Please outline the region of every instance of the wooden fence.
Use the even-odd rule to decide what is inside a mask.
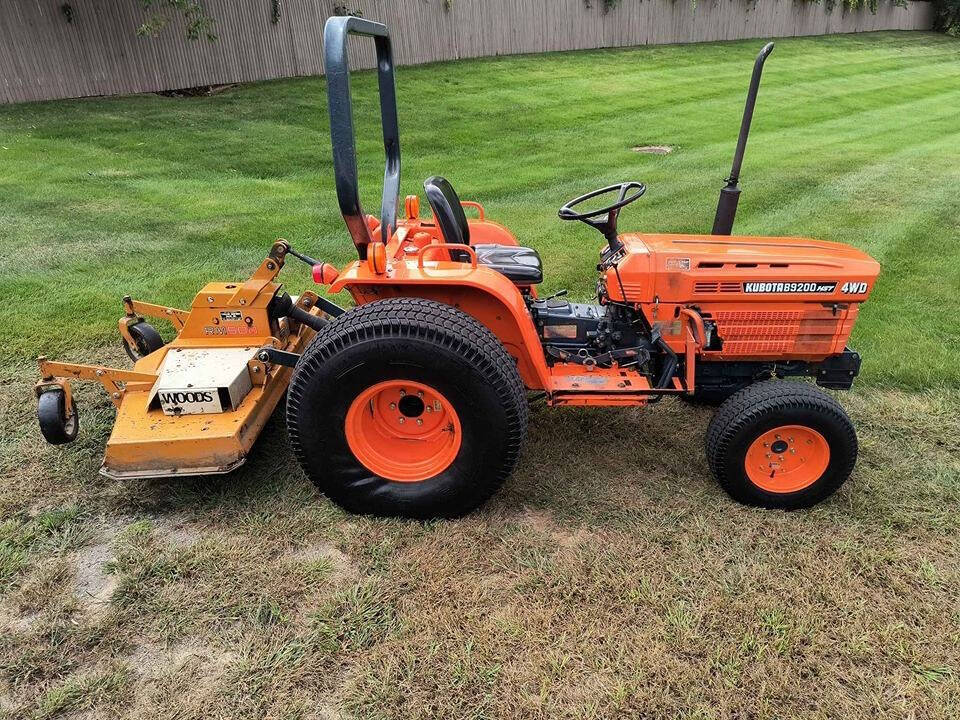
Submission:
[[[156,91],[323,73],[321,27],[336,5],[346,5],[370,19],[385,21],[392,30],[397,64],[414,64],[449,59],[577,49],[899,29],[929,29],[933,18],[929,2],[911,2],[904,9],[882,0],[878,12],[827,12],[823,4],[796,0],[698,0],[695,10],[690,0],[622,0],[618,7],[605,14],[602,0],[593,0],[589,9],[583,0],[448,0],[405,0],[202,0],[214,23],[215,41],[187,39],[182,18],[176,17],[155,37],[137,37],[136,30],[148,17],[139,0],[3,0],[0,6],[0,103],[58,98]],[[359,66],[373,66],[372,48],[368,42],[353,51]],[[274,19],[274,1],[280,15]]]

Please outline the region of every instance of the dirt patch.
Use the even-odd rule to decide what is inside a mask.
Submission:
[[[237,659],[237,655],[230,651],[218,649],[193,640],[185,640],[168,646],[147,642],[137,645],[127,659],[132,668],[144,679],[155,679],[176,673],[188,665],[195,664],[203,668],[203,675],[210,680],[220,676],[226,667]]]
[[[552,530],[554,526],[554,521],[551,513],[547,511],[526,509],[517,515],[516,520],[520,525],[530,528],[540,534],[545,534]]]
[[[114,575],[108,574],[105,567],[113,558],[112,541],[106,541],[89,545],[76,552],[72,559],[76,575],[75,594],[81,603],[96,615],[103,612],[109,604],[110,598],[119,583]]]
[[[195,522],[191,520],[184,514],[176,514],[156,519],[154,522],[157,533],[169,543],[180,549],[190,548],[203,539],[203,533]]]
[[[568,528],[559,523],[549,511],[527,509],[518,515],[517,520],[520,525],[533,531],[537,535],[549,539],[549,543],[559,548],[575,548],[593,535],[584,528]]]
[[[4,633],[9,632],[15,634],[27,634],[34,628],[39,620],[39,614],[28,614],[24,615],[4,606],[0,606],[0,632]]]
[[[673,147],[665,145],[641,145],[632,147],[633,152],[648,154],[665,155],[673,152]]]

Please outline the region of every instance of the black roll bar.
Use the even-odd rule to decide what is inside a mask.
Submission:
[[[748,92],[737,145],[730,175],[726,181],[726,186],[721,190],[712,231],[712,235],[731,235],[741,191],[738,185],[739,177],[756,101],[764,63],[774,48],[774,43],[770,42],[763,47],[756,59]]]
[[[326,21],[324,32],[324,48],[335,180],[340,210],[361,259],[366,259],[367,245],[373,240],[365,220],[359,193],[347,42],[349,34],[374,38],[376,48],[381,118],[386,161],[381,210],[381,239],[386,244],[395,229],[400,182],[401,164],[393,56],[388,28],[383,24],[352,16],[333,16]]]

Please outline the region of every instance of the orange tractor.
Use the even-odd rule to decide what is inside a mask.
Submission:
[[[56,443],[74,439],[78,425],[69,379],[96,379],[108,389],[119,411],[101,471],[115,477],[227,472],[241,463],[285,391],[289,439],[301,466],[322,492],[349,511],[420,518],[463,515],[487,500],[512,472],[525,437],[529,402],[539,396],[551,405],[643,406],[671,395],[719,405],[706,436],[708,466],[726,491],[739,502],[785,510],[810,506],[833,493],[851,473],[857,457],[857,439],[850,419],[834,399],[801,377],[827,388],[848,389],[859,371],[860,357],[846,346],[861,303],[868,298],[880,269],[876,261],[854,248],[812,239],[730,236],[739,193],[737,182],[764,61],[774,46],[765,46],[755,65],[731,176],[722,191],[712,235],[618,233],[620,211],[645,193],[643,183],[624,182],[578,197],[559,210],[560,219],[583,221],[602,233],[595,303],[574,303],[536,293],[543,276],[540,256],[486,216],[480,204],[461,201],[448,180],[435,176],[423,183],[431,217],[421,217],[418,196],[408,196],[399,218],[400,154],[392,51],[387,27],[356,17],[333,17],[327,22],[324,41],[336,186],[339,205],[359,258],[340,269],[297,252],[279,240],[251,279],[239,285],[212,282],[198,294],[189,312],[126,300],[120,332],[135,364],[134,371],[42,361],[38,413],[45,438]],[[386,166],[380,219],[364,214],[359,198],[347,47],[351,33],[375,39]],[[346,311],[311,292],[292,299],[274,279],[289,255],[310,264],[315,281],[335,293],[347,291],[357,306]],[[142,315],[168,318],[179,332],[165,345]],[[477,211],[478,219],[468,219],[464,207]]]

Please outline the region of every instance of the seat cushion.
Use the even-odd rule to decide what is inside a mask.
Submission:
[[[536,250],[527,247],[491,244],[479,244],[472,246],[476,253],[478,263],[501,273],[518,285],[532,285],[542,283],[543,275],[541,259]]]

